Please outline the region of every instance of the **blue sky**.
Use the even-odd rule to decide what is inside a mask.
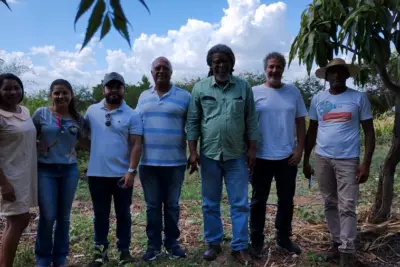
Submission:
[[[0,16],[6,25],[2,27],[2,37],[0,41],[0,57],[10,61],[16,58],[28,63],[33,69],[38,68],[35,75],[26,74],[27,78],[37,80],[40,86],[50,82],[52,78],[64,75],[74,83],[92,84],[106,72],[115,69],[130,77],[132,82],[138,80],[142,74],[148,74],[145,69],[157,55],[157,51],[162,51],[164,56],[171,56],[173,65],[178,64],[177,73],[178,78],[194,76],[207,68],[204,63],[206,50],[196,47],[197,43],[205,42],[209,46],[218,42],[225,42],[238,52],[240,61],[238,67],[241,71],[252,70],[260,70],[257,60],[261,61],[263,56],[272,49],[286,54],[289,50],[290,42],[299,29],[301,13],[312,0],[301,0],[278,1],[238,0],[147,0],[151,14],[136,0],[122,0],[125,12],[133,27],[130,32],[132,43],[144,33],[147,39],[134,45],[132,52],[124,39],[112,29],[101,43],[93,43],[85,54],[78,56],[76,46],[82,42],[89,13],[82,17],[78,23],[75,33],[73,22],[79,2],[79,0],[13,0],[11,6],[12,12],[0,4]],[[250,21],[243,21],[235,25],[237,20],[249,17],[256,21],[260,17],[255,27]],[[178,39],[168,34],[171,29],[183,34]],[[178,56],[188,50],[187,56],[193,61]],[[295,68],[295,74],[304,73],[304,68]],[[224,16],[227,22],[225,26],[221,26]],[[188,26],[188,19],[195,19],[192,24]],[[255,43],[247,45],[246,41],[251,40]],[[163,42],[167,42],[169,48],[167,49]],[[194,74],[187,70],[187,64]],[[239,34],[234,31],[244,30]],[[33,47],[41,49],[33,51]],[[154,33],[153,40],[149,39]],[[292,71],[288,71],[289,78]],[[57,62],[62,62],[61,67]],[[234,29],[230,29],[231,24]]]

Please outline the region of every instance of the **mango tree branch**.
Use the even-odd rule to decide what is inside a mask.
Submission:
[[[376,67],[384,85],[390,90],[397,94],[400,94],[400,85],[394,83],[391,79],[388,73],[386,66],[382,67],[376,66]]]
[[[340,47],[348,51],[353,53],[354,54],[359,55],[359,53],[355,50],[354,49],[349,47],[342,44],[339,44]]]

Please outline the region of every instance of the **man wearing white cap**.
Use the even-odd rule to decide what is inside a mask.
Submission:
[[[310,123],[306,138],[303,172],[306,178],[310,178],[313,171],[309,163],[311,152],[316,143],[315,175],[318,179],[321,193],[325,202],[325,214],[333,242],[332,246],[328,253],[328,260],[340,259],[340,266],[345,267],[354,266],[353,260],[357,227],[356,208],[359,191],[359,184],[366,182],[368,178],[373,153],[375,146],[375,135],[370,104],[366,94],[346,87],[346,80],[357,75],[359,70],[357,66],[347,64],[343,59],[333,59],[327,66],[316,71],[316,77],[327,80],[331,89],[319,93],[313,97],[309,112]],[[363,160],[360,166],[360,123],[365,135],[365,150]]]

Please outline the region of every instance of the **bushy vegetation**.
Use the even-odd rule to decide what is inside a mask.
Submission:
[[[393,126],[394,116],[394,112],[390,109],[394,105],[392,96],[388,95],[383,92],[382,85],[380,81],[375,78],[364,88],[371,102],[372,108],[375,115],[375,123],[377,140],[379,144],[385,144],[390,143]],[[98,84],[92,88],[76,86],[74,88],[78,111],[84,113],[89,105],[99,102],[103,99],[102,92],[102,85]],[[326,89],[320,80],[313,76],[294,81],[294,83],[300,90],[307,108],[309,108],[312,96],[321,91]],[[152,86],[148,77],[144,75],[139,83],[133,84],[128,84],[127,86],[125,99],[128,105],[135,109],[140,94]],[[31,114],[40,107],[50,105],[48,97],[48,91],[41,90],[35,93],[27,94],[22,104],[30,109]],[[240,73],[239,76],[247,80],[253,86],[261,84],[265,82],[265,75],[261,73],[247,73]],[[176,86],[191,92],[193,87],[200,79],[200,77],[180,81],[175,83]]]
[[[200,266],[203,249],[202,228],[200,181],[199,175],[196,173],[191,176],[187,175],[182,191],[181,204],[181,243],[189,251],[187,260],[170,263],[163,258],[153,266]],[[71,248],[69,259],[71,266],[82,266],[90,260],[93,241],[93,229],[91,200],[84,171],[87,167],[89,152],[78,149],[78,162],[82,179],[79,183],[71,216]],[[362,197],[360,201],[360,207],[370,205],[373,199],[379,167],[388,149],[392,134],[394,115],[387,102],[387,98],[383,97],[374,90],[366,90],[370,99],[375,96],[376,102],[371,101],[375,116],[375,124],[378,147],[374,157],[370,180],[362,189]],[[302,176],[301,170],[299,170],[298,185],[296,190],[295,225],[294,232],[296,239],[302,236],[301,230],[323,222],[324,217],[317,186],[308,190],[308,182]],[[145,206],[142,191],[138,183],[134,191],[132,212],[133,222],[132,252],[135,257],[140,257],[146,247],[145,227],[146,223]],[[306,252],[302,257],[296,258],[288,257],[284,258],[275,252],[270,261],[279,262],[289,262],[295,266],[326,266],[321,257],[315,252],[321,249],[322,244],[328,244],[329,236],[325,231],[318,234],[323,237],[322,243],[315,247],[315,243],[310,243],[300,239],[300,244]],[[33,246],[37,221],[33,221],[23,237],[17,255],[15,266],[34,266]],[[76,86],[74,88],[77,105],[80,112],[84,113],[89,105],[99,102],[103,98],[101,84],[91,88]],[[308,109],[312,95],[324,89],[323,85],[316,77],[306,78],[294,82],[300,90]],[[144,75],[141,81],[136,84],[127,86],[127,93],[125,98],[128,105],[135,108],[140,94],[151,86],[149,79]],[[35,93],[27,94],[23,103],[33,113],[38,107],[51,105],[48,98],[48,91],[44,90]],[[226,227],[224,242],[224,250],[229,251],[228,244],[231,238],[231,231],[229,223],[229,208],[226,194],[224,193],[222,208],[223,219]],[[273,220],[276,211],[275,204],[271,204],[272,208],[268,210],[266,233],[267,242],[273,244],[274,237]],[[244,73],[240,75],[249,81],[252,86],[263,83],[266,79],[264,74]],[[200,78],[195,78],[175,83],[179,87],[191,91],[194,85]],[[224,253],[219,260],[210,266],[234,266],[228,254]],[[115,223],[113,218],[112,221],[110,239],[112,246],[115,241]],[[268,202],[276,204],[277,198],[275,190],[273,188]],[[114,259],[118,256],[113,248],[110,252],[110,257]],[[112,260],[107,266],[116,266],[116,261]],[[400,184],[395,182],[395,189],[400,188]],[[147,266],[142,261],[139,266]],[[36,217],[38,212],[36,208]]]

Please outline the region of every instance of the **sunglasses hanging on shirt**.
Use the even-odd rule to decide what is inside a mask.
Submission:
[[[56,122],[57,126],[60,130],[61,133],[64,133],[65,131],[64,124],[64,120],[58,116],[56,116]]]
[[[111,114],[110,113],[106,113],[105,116],[105,124],[107,127],[111,126]]]

